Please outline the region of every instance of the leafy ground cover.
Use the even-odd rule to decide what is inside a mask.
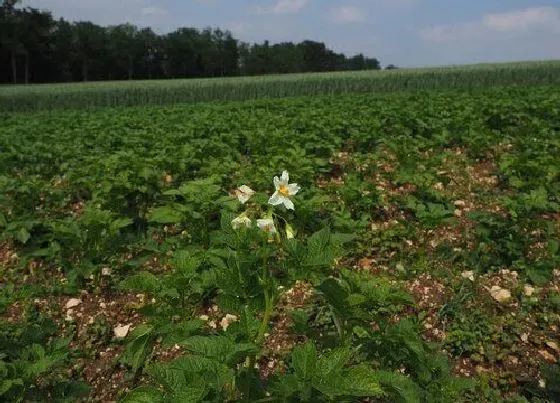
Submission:
[[[0,399],[8,401],[225,401],[466,401],[555,402],[560,398],[560,336],[560,86],[549,86],[378,96],[362,94],[168,106],[2,114],[0,147]]]
[[[0,111],[19,111],[79,108],[177,104],[175,103],[264,99],[300,96],[358,93],[393,93],[399,91],[416,91],[460,89],[467,90],[507,85],[540,85],[560,83],[560,61],[546,61],[486,64],[458,66],[391,70],[292,74],[208,79],[150,80],[51,84],[29,85],[7,85],[0,87]]]

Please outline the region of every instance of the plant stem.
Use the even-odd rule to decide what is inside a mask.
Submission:
[[[264,337],[271,315],[273,307],[273,296],[270,291],[271,282],[269,278],[268,261],[268,254],[267,239],[265,238],[264,242],[263,261],[262,284],[263,288],[265,303],[265,311],[263,315],[262,321],[257,334],[256,341],[257,344],[261,342]]]

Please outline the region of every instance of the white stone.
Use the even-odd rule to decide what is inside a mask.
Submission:
[[[525,284],[524,287],[524,292],[525,296],[530,297],[535,292],[535,288],[527,284]]]
[[[116,326],[113,330],[114,331],[114,335],[118,338],[122,338],[126,337],[129,332],[130,328],[131,328],[131,324],[126,325],[122,326],[120,325]]]
[[[223,317],[220,323],[220,325],[224,331],[226,331],[230,324],[238,320],[237,316],[229,314],[225,314],[227,315]]]
[[[471,269],[470,271],[465,271],[461,273],[461,277],[467,279],[471,280],[469,281],[474,281],[474,273]]]
[[[109,276],[113,273],[112,272],[111,268],[107,267],[103,267],[102,270],[101,274],[104,276]]]
[[[498,286],[494,286],[490,289],[490,293],[493,298],[498,302],[503,303],[509,301],[511,298],[511,293],[509,290],[502,288]]]
[[[69,309],[77,306],[80,305],[82,301],[80,299],[76,298],[72,298],[65,304],[66,309]]]
[[[560,352],[560,349],[557,343],[552,341],[547,341],[546,344],[547,346],[557,352]]]

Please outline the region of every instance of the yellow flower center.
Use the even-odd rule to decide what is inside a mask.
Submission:
[[[280,184],[282,185],[279,185],[278,192],[283,196],[289,196],[289,193],[288,186],[284,184]]]

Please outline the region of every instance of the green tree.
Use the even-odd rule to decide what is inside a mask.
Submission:
[[[16,0],[4,0],[0,12],[0,43],[4,49],[6,49],[9,55],[11,69],[12,81],[15,85],[17,82],[17,57],[24,52],[22,41],[24,26],[22,20],[23,19],[21,11],[15,8]]]
[[[91,65],[99,55],[107,53],[105,47],[105,29],[90,22],[78,22],[73,24],[74,34],[74,48],[78,59],[81,64],[81,76],[83,81],[88,81]]]
[[[145,45],[140,41],[144,38],[141,38],[137,27],[131,24],[123,24],[115,26],[109,27],[107,31],[108,42],[112,61],[119,72],[126,71],[127,80],[132,80],[134,76],[134,67],[145,51]]]

